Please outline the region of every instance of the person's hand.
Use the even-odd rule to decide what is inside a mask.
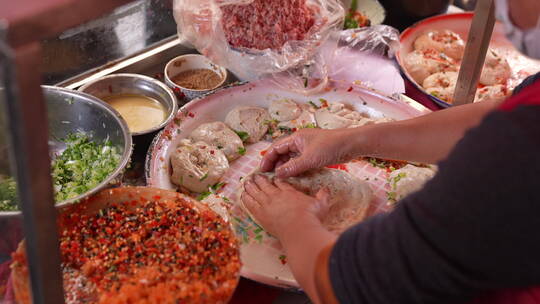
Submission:
[[[313,129],[303,129],[273,144],[268,150],[264,156],[261,165],[261,172],[268,172],[275,169],[276,176],[280,178],[284,178],[295,176],[311,169],[320,168],[327,165],[337,164],[351,160],[355,154],[351,143],[352,129],[331,130]]]
[[[241,197],[244,205],[249,211],[256,221],[262,225],[267,232],[275,236],[279,239],[286,233],[294,233],[295,224],[302,224],[306,223],[319,225],[322,218],[327,214],[329,207],[329,193],[327,189],[321,189],[316,195],[316,197],[312,197],[297,190],[289,184],[281,180],[277,179],[272,182],[262,175],[256,175],[245,182],[245,190]]]

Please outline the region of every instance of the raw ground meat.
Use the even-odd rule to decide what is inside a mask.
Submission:
[[[222,7],[222,26],[229,44],[233,47],[240,47],[263,50],[268,48],[275,49],[281,48],[287,41],[298,40],[304,40],[307,32],[311,29],[315,22],[313,9],[306,5],[306,0],[254,0],[250,5],[227,5]]]

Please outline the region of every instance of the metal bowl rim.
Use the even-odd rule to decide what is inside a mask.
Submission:
[[[159,87],[164,90],[166,94],[172,102],[172,107],[170,112],[165,120],[160,124],[152,128],[143,131],[135,132],[130,132],[131,136],[137,136],[149,134],[162,129],[175,117],[178,110],[178,102],[176,97],[173,91],[164,83],[151,77],[144,75],[132,73],[115,73],[117,74],[112,74],[101,77],[87,83],[78,88],[77,91],[90,95],[105,103],[106,103],[99,98],[90,94],[85,91],[88,87],[97,83],[109,79],[126,77],[124,78],[130,78],[141,79]]]
[[[109,176],[105,179],[102,182],[92,189],[71,199],[56,203],[54,206],[59,209],[71,205],[78,203],[80,200],[90,196],[106,188],[111,182],[113,180],[119,176],[128,164],[130,160],[132,152],[132,139],[127,124],[120,114],[109,105],[97,98],[87,93],[55,86],[43,85],[41,87],[43,91],[57,91],[65,93],[79,95],[87,99],[87,101],[99,106],[113,116],[120,125],[124,139],[124,151],[121,157],[121,161],[115,170],[109,174]],[[16,211],[0,211],[0,218],[4,218],[17,217],[22,215],[22,210]]]

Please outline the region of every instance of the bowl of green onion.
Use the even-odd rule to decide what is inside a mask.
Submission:
[[[42,86],[44,96],[47,106],[49,129],[49,147],[51,163],[51,173],[56,206],[61,207],[72,204],[120,181],[123,171],[129,163],[132,150],[132,138],[127,125],[119,113],[107,104],[88,94],[62,88],[49,86]],[[0,176],[0,189],[4,193],[13,195],[0,198],[0,213],[11,214],[18,213],[19,208],[16,196],[16,184],[13,178],[4,177]]]

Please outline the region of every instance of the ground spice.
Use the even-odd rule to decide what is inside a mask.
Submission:
[[[215,72],[209,69],[195,69],[191,70],[187,70],[180,73],[172,78],[172,81],[181,87],[194,90],[200,90],[213,89],[217,87],[221,82],[223,78]]]

